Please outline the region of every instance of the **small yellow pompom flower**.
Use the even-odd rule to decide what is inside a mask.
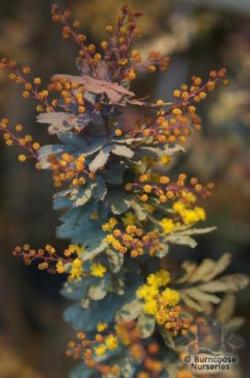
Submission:
[[[150,297],[150,298],[154,298],[158,293],[159,292],[157,287],[145,284],[141,286],[137,289],[137,290],[136,294],[139,299],[146,299]]]
[[[113,235],[107,235],[105,239],[105,241],[109,244],[111,244],[116,240]]]
[[[166,270],[162,269],[158,271],[149,275],[147,278],[147,282],[149,285],[159,287],[167,285],[170,281],[170,273]]]
[[[160,163],[164,165],[168,165],[170,161],[170,156],[166,155],[162,155],[160,158]]]
[[[103,277],[105,274],[107,270],[106,267],[101,264],[92,264],[90,267],[90,273],[92,276],[99,277]]]
[[[158,305],[157,301],[153,299],[150,299],[146,301],[143,307],[144,312],[150,315],[156,315],[158,310]]]
[[[137,218],[136,218],[135,214],[131,213],[133,212],[129,212],[127,213],[126,213],[124,217],[122,217],[123,224],[126,226],[132,225],[135,224]]]
[[[118,222],[115,218],[111,217],[108,222],[102,225],[102,227],[103,231],[108,232],[106,231],[110,232],[112,231],[114,227]]]
[[[204,221],[206,219],[206,215],[205,210],[201,207],[195,207],[194,211],[195,211],[196,214],[199,219],[199,220]]]
[[[108,326],[107,323],[101,322],[100,321],[97,325],[97,330],[98,332],[102,332],[106,330]]]
[[[103,356],[105,353],[107,349],[107,347],[103,344],[101,344],[95,348],[95,352],[97,356]]]
[[[114,336],[114,335],[110,335],[105,338],[105,344],[108,350],[113,350],[117,348],[118,346],[118,342],[117,337]]]
[[[173,307],[177,305],[180,301],[180,293],[178,291],[170,289],[171,288],[166,288],[161,294],[162,299],[166,302],[166,304]]]
[[[58,274],[63,274],[65,272],[65,268],[63,262],[60,260],[59,260],[56,265],[56,270]]]
[[[82,277],[84,273],[82,260],[78,258],[77,258],[73,260],[71,267],[70,273],[69,280],[78,280]]]
[[[174,230],[176,226],[172,219],[168,218],[163,218],[160,222],[160,224],[165,234],[169,234],[170,233]]]
[[[176,202],[175,202],[173,206],[173,210],[177,213],[182,214],[183,212],[184,210],[185,212],[185,207],[184,203],[178,201]]]
[[[157,272],[157,275],[160,281],[160,286],[162,286],[167,285],[170,281],[171,277],[169,272],[167,270],[163,269],[161,269],[161,270]]]

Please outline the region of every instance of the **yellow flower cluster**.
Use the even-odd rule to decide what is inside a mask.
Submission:
[[[206,219],[206,215],[205,211],[202,207],[198,207],[190,208],[182,201],[178,201],[173,204],[173,215],[180,217],[179,221],[175,221],[171,218],[164,218],[159,222],[164,234],[169,234],[180,227],[182,224],[187,225],[192,225],[200,221],[204,221]],[[196,201],[196,197],[191,193],[186,193],[184,197],[187,203],[191,204]]]
[[[117,337],[112,334],[110,334],[104,339],[104,343],[99,344],[95,349],[95,354],[98,356],[103,356],[107,351],[111,351],[116,349],[118,346],[118,341]]]
[[[193,224],[206,219],[206,215],[205,210],[201,207],[196,207],[192,209],[187,208],[185,204],[183,202],[177,201],[179,202],[174,203],[173,208],[174,213],[178,214],[181,218],[184,224],[187,225]]]
[[[147,281],[148,285],[156,287],[166,286],[170,281],[170,274],[167,270],[163,269],[162,269],[154,273],[150,274],[147,278]]]
[[[150,315],[154,316],[158,324],[164,325],[167,329],[172,328],[169,326],[172,316],[177,317],[180,310],[177,306],[180,301],[180,293],[177,291],[166,287],[170,281],[170,275],[168,271],[164,269],[163,269],[151,274],[147,278],[147,283],[138,288],[136,294],[139,299],[143,300],[144,304],[143,308],[144,312]]]

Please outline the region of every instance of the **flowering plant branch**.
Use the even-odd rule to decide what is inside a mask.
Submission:
[[[101,42],[100,51],[94,44],[88,44],[86,36],[78,32],[79,20],[71,21],[70,11],[63,12],[56,6],[52,6],[52,20],[61,24],[63,39],[72,38],[79,47],[77,62],[79,76],[55,75],[44,90],[41,77],[31,78],[31,69],[27,66],[19,68],[14,60],[2,59],[0,66],[7,71],[10,79],[23,87],[23,98],[33,98],[37,101],[38,123],[47,124],[49,134],[57,136],[59,143],[42,146],[29,135],[23,135],[23,125],[17,124],[14,132],[6,118],[1,120],[0,129],[7,145],[18,145],[25,151],[17,157],[22,162],[31,158],[35,160],[36,168],[50,170],[56,190],[53,200],[54,209],[63,211],[56,236],[71,241],[66,250],[60,251],[48,244],[37,251],[27,244],[15,247],[14,254],[22,257],[27,265],[38,260],[38,269],[60,274],[65,274],[67,278],[62,292],[64,296],[75,302],[65,312],[65,320],[71,322],[77,332],[77,339],[69,343],[67,355],[80,360],[80,364],[72,374],[73,378],[94,377],[190,377],[178,355],[185,344],[184,339],[191,340],[197,331],[194,320],[201,315],[206,318],[213,313],[213,306],[224,306],[223,293],[235,292],[248,284],[244,275],[220,276],[231,260],[227,253],[217,262],[205,259],[200,266],[186,261],[178,271],[170,273],[164,259],[171,245],[197,246],[193,236],[212,231],[214,227],[196,227],[206,219],[205,209],[198,204],[200,199],[209,197],[214,184],[201,184],[196,177],[189,178],[183,172],[173,179],[168,176],[168,165],[173,155],[182,153],[186,141],[195,129],[200,130],[202,121],[196,112],[196,105],[218,86],[226,84],[226,70],[211,71],[206,82],[194,75],[191,82],[174,91],[171,101],[161,100],[153,101],[137,98],[130,85],[140,71],[153,72],[166,69],[170,60],[153,51],[144,60],[137,50],[131,49],[134,41],[141,35],[136,23],[141,14],[127,6],[122,7],[120,17],[115,25],[105,27],[109,38]]]

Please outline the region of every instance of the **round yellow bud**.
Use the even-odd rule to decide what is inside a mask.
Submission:
[[[168,176],[161,176],[159,180],[160,184],[166,185],[167,184],[171,181],[170,180]]]
[[[201,99],[205,99],[207,96],[207,94],[203,91],[201,92],[200,92],[199,96]]]
[[[177,108],[174,108],[172,111],[173,114],[177,116],[181,115],[182,113],[181,109]]]
[[[79,28],[80,26],[80,21],[79,20],[75,20],[73,23],[73,27],[75,28]]]
[[[25,99],[30,97],[30,92],[26,91],[25,90],[22,94],[22,97],[25,98]]]
[[[151,72],[155,72],[156,70],[156,66],[154,65],[149,65],[148,67],[148,71]]]
[[[116,129],[115,131],[115,135],[119,137],[120,136],[122,135],[122,130],[120,129]]]
[[[40,148],[40,144],[36,142],[35,141],[32,145],[32,146],[34,150],[38,150]]]
[[[152,189],[152,186],[150,185],[145,185],[143,188],[146,193],[151,193]]]
[[[27,158],[24,154],[20,154],[18,157],[19,162],[25,162]]]
[[[164,104],[164,101],[161,99],[160,99],[156,101],[156,105],[161,106],[165,105]]]
[[[84,106],[79,106],[78,109],[79,113],[84,113],[86,109]]]
[[[174,90],[173,95],[173,96],[177,98],[180,97],[181,93],[181,91],[179,90]]]
[[[143,196],[142,194],[140,198],[142,202],[146,202],[148,199],[148,195],[147,194],[143,194]]]
[[[31,70],[32,69],[28,66],[24,66],[22,70],[24,74],[30,74]]]
[[[104,50],[107,49],[108,45],[107,41],[102,41],[101,44],[101,46]]]
[[[42,81],[40,77],[36,77],[35,79],[34,77],[34,84],[37,85],[41,85]]]
[[[43,112],[44,110],[43,106],[41,105],[37,105],[36,107],[36,111],[39,112]]]
[[[194,84],[198,86],[202,83],[202,79],[200,77],[196,77],[194,80]]]
[[[113,32],[113,27],[110,25],[108,25],[105,27],[105,31],[111,33]]]
[[[18,131],[19,132],[23,130],[23,126],[21,124],[17,124],[15,128],[17,132]]]

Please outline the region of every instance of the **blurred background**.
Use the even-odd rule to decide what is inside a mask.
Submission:
[[[167,73],[140,76],[134,90],[143,95],[153,91],[154,98],[168,97],[175,87],[187,81],[193,73],[205,77],[210,69],[226,66],[229,73],[230,85],[214,93],[200,107],[203,123],[203,133],[194,135],[186,155],[176,162],[176,169],[196,175],[203,181],[215,181],[216,187],[214,195],[206,204],[209,223],[218,226],[218,232],[199,238],[199,246],[194,250],[183,248],[177,252],[173,251],[170,257],[175,261],[189,257],[200,260],[207,256],[218,258],[221,253],[228,251],[233,253],[232,270],[250,274],[250,152],[249,148],[250,132],[250,0],[134,0],[130,3],[144,12],[140,27],[145,34],[137,46],[143,50],[159,50],[163,53],[172,55],[172,62]],[[34,267],[25,267],[22,262],[11,256],[13,246],[27,242],[36,247],[49,243],[59,245],[54,236],[57,223],[57,214],[51,210],[52,183],[48,173],[35,171],[31,163],[24,166],[16,162],[17,151],[0,143],[1,182],[0,188],[0,378],[66,378],[71,362],[64,358],[65,345],[72,332],[62,319],[62,311],[66,304],[59,292],[63,279],[39,271]],[[53,73],[76,73],[74,62],[76,49],[73,43],[62,41],[59,28],[50,21],[50,0],[1,0],[0,17],[0,55],[16,59],[19,63],[31,65],[34,75],[43,77],[46,82]],[[83,32],[88,35],[91,41],[98,43],[104,38],[103,28],[115,18],[123,1],[117,0],[65,0],[57,3],[70,9],[81,21]],[[49,142],[45,126],[35,124],[35,114],[31,103],[22,99],[18,88],[8,81],[4,73],[0,72],[0,117],[9,116],[13,124],[20,122],[42,143]],[[245,291],[238,296],[237,313],[245,318],[245,324],[241,331],[246,343],[241,358],[242,377],[249,377],[250,363],[248,358],[250,331],[249,291]]]

